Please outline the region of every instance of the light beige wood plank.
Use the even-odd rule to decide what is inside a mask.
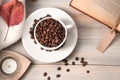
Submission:
[[[82,13],[76,10],[69,6],[69,5],[71,1],[72,0],[46,0],[48,1],[44,0],[38,0],[35,2],[31,2],[28,0],[27,1],[26,6],[27,4],[27,10],[26,8],[27,12],[27,16],[34,11],[41,8],[46,7],[54,7],[62,9],[68,12],[69,13],[80,14],[78,13],[82,14]]]
[[[62,65],[33,65],[29,70],[20,80],[47,80],[47,77],[43,77],[43,73],[46,72],[48,73],[48,76],[51,76],[51,80],[107,80],[105,79],[110,80],[119,80],[120,78],[119,73],[120,75],[120,66],[89,66],[83,67],[80,65],[73,66],[73,65],[66,66]],[[56,78],[56,74],[60,74],[61,76],[60,78]],[[57,71],[57,67],[60,66],[62,69],[59,71]],[[70,71],[71,72],[66,72],[66,68],[67,70],[69,67]],[[85,72],[88,70],[91,72],[89,74]]]
[[[86,59],[89,63],[90,64],[94,64],[109,65],[120,65],[120,49],[119,51],[120,41],[119,43],[120,38],[118,38],[116,42],[115,40],[114,42],[108,49],[104,54],[99,52],[99,51],[96,50],[96,47],[99,41],[100,40],[91,40],[93,39],[85,40],[78,40],[78,41],[77,45],[75,49],[72,53],[68,58],[70,65],[72,62],[73,61],[74,61],[76,56],[81,57],[85,57]],[[34,62],[32,63],[39,64],[44,64],[42,63],[37,61],[30,57],[25,50],[23,46],[21,41],[20,41],[14,45],[11,46],[7,49],[12,50],[18,52],[23,55],[24,55],[29,58]],[[58,62],[60,63],[56,63],[59,64],[63,64],[63,62]],[[77,62],[75,63],[79,64],[81,63]]]

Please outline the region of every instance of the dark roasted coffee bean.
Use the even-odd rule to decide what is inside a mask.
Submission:
[[[80,63],[84,63],[84,59],[85,58],[81,57]]]
[[[43,50],[45,49],[41,48],[39,49]]]
[[[81,57],[81,61],[84,61],[84,59],[85,58]]]
[[[89,69],[88,71],[87,69],[86,73],[90,73]]]
[[[37,43],[34,39],[34,43],[37,44]]]
[[[51,17],[51,15],[47,14],[46,17]]]
[[[75,60],[78,61],[79,61],[79,57],[75,57]]]
[[[88,65],[88,62],[85,61],[85,63],[84,61],[82,65],[84,66]]]
[[[70,72],[70,69],[66,69],[67,72]]]
[[[57,70],[60,71],[61,69],[61,67],[58,67]]]
[[[69,61],[67,59],[63,59],[64,64],[65,63]]]
[[[34,36],[31,36],[31,39],[34,39]]]
[[[39,20],[35,19],[34,18],[34,22],[37,24]]]
[[[65,65],[66,66],[70,65],[66,62]]]
[[[85,62],[81,60],[80,63],[84,63]]]
[[[34,30],[33,27],[30,27],[30,31],[33,31]]]
[[[33,28],[35,28],[36,24],[35,22],[33,25]]]
[[[48,75],[47,80],[51,80],[51,77],[49,76]]]
[[[75,65],[75,62],[73,60],[72,65]]]
[[[47,76],[47,72],[44,72],[43,75],[45,78]]]
[[[59,78],[62,76],[59,74],[57,74],[56,77]]]
[[[40,18],[39,20],[43,19],[44,18]]]
[[[52,50],[51,50],[47,50],[45,51],[52,52]]]

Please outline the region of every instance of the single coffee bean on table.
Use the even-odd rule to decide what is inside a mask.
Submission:
[[[75,60],[78,61],[79,61],[79,57],[75,57]]]
[[[86,73],[90,73],[89,69],[88,71],[87,69]]]
[[[57,74],[56,77],[59,78],[62,76],[59,74]]]
[[[81,58],[81,63],[84,62],[85,59],[82,57]]]
[[[57,70],[60,71],[61,69],[61,67],[58,67]]]
[[[67,72],[70,72],[70,69],[66,69]]]
[[[75,62],[73,60],[72,65],[75,65]]]
[[[49,76],[48,75],[47,80],[51,80],[51,77]]]
[[[44,72],[43,75],[45,78],[47,76],[47,72]]]

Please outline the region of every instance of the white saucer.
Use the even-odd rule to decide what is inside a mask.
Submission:
[[[23,34],[22,40],[24,47],[30,56],[39,61],[50,63],[59,61],[65,58],[71,54],[75,47],[77,42],[78,36],[76,25],[72,18],[65,12],[61,10],[56,8],[52,8],[48,7],[49,8],[42,8],[38,10],[37,10],[34,12],[27,18]],[[62,47],[58,50],[50,52],[43,50],[41,50],[39,46],[37,45],[39,44],[35,44],[33,39],[30,38],[30,33],[29,35],[30,27],[32,27],[34,19],[40,19],[38,18],[43,17],[47,15],[48,14],[52,15],[52,16],[62,20],[66,25],[69,24],[74,24],[75,26],[71,29],[68,31],[68,36],[66,41],[63,47]]]

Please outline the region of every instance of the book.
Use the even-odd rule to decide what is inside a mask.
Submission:
[[[91,17],[104,24],[111,28],[112,28],[117,25],[115,25],[115,24],[118,19],[120,16],[120,0],[72,0],[70,4],[70,6],[71,6],[80,11]],[[116,28],[116,30],[120,32],[120,21]]]

